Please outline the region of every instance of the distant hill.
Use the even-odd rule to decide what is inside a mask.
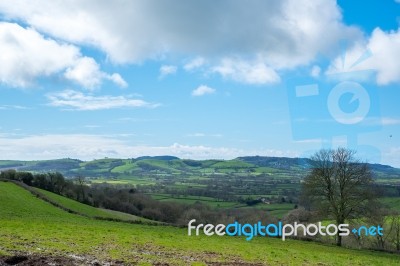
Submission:
[[[257,156],[247,156],[243,157],[239,157],[236,159],[243,161],[254,164],[261,167],[268,167],[280,169],[290,169],[291,167],[303,169],[309,169],[311,166],[311,160],[307,158],[297,158],[279,157]],[[393,178],[400,178],[400,169],[388,165],[376,164],[368,164],[372,171],[378,174],[383,174]]]
[[[180,159],[178,157],[165,155],[166,156],[144,156],[138,157],[134,160],[137,160],[135,161],[148,159],[159,160],[168,161]]]
[[[185,174],[190,175],[194,174],[202,169],[207,172],[222,173],[236,172],[240,170],[246,172],[256,172],[263,173],[274,169],[285,171],[288,176],[298,176],[307,172],[310,167],[310,159],[306,158],[273,157],[263,156],[247,156],[241,157],[231,160],[195,160],[183,159],[173,156],[163,155],[165,156],[145,156],[129,159],[108,158],[85,161],[67,158],[63,159],[29,161],[7,160],[0,160],[0,170],[13,169],[24,171],[42,172],[57,171],[68,177],[73,177],[79,175],[90,177],[115,178],[128,175],[157,174]],[[400,169],[391,166],[378,164],[369,164],[376,178],[393,179],[400,179]]]

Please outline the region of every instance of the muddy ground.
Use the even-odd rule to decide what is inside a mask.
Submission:
[[[96,260],[83,257],[75,256],[69,256],[65,257],[61,256],[30,255],[29,255],[16,255],[12,256],[0,256],[0,266],[8,266],[12,265],[23,266],[87,266],[115,266],[134,265],[136,264],[127,263],[122,261],[102,262]],[[247,263],[239,261],[234,261],[232,262],[221,263],[219,262],[214,262],[206,263],[207,265],[218,266],[230,266],[228,265],[237,266],[258,266],[263,264],[257,264]],[[168,266],[171,264],[165,263],[156,263],[152,265],[163,266]]]

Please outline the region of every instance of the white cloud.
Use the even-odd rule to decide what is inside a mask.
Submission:
[[[20,110],[31,109],[29,108],[24,106],[18,105],[0,105],[0,110]]]
[[[97,63],[92,58],[85,57],[78,59],[78,63],[72,67],[68,68],[64,74],[66,78],[76,82],[82,85],[83,87],[91,89],[100,85],[102,80],[102,74]]]
[[[115,73],[111,75],[101,71],[99,66],[93,58],[85,57],[80,57],[73,66],[67,69],[64,75],[66,78],[75,82],[87,89],[93,89],[99,87],[104,79],[110,80],[120,87],[127,87],[128,85],[126,81],[122,79],[122,78],[119,74]]]
[[[56,41],[45,38],[34,30],[30,28],[26,29],[16,24],[0,22],[0,76],[1,82],[5,83],[14,87],[27,87],[32,85],[37,77],[42,76],[48,76],[63,70],[68,66],[72,66],[80,55],[78,50],[75,46],[57,43]]]
[[[96,158],[112,157],[121,158],[129,158],[142,156],[171,155],[182,158],[195,159],[232,159],[241,156],[249,156],[253,155],[285,157],[309,157],[306,155],[294,150],[279,150],[269,149],[245,150],[236,148],[185,145],[175,143],[171,145],[157,146],[133,145],[126,141],[125,134],[118,134],[118,136],[111,136],[84,134],[57,134],[35,135],[21,136],[14,134],[0,134],[0,159],[29,160],[37,160],[63,158],[70,157],[85,160],[90,160]],[[382,151],[382,162],[394,166],[400,167],[400,160],[398,155],[400,151],[400,147],[392,147]],[[135,135],[129,135],[131,139]],[[123,139],[115,138],[119,136]]]
[[[382,120],[382,125],[399,125],[400,123],[400,119],[398,119],[387,117],[383,117]]]
[[[218,73],[225,78],[229,78],[236,81],[249,84],[258,84],[275,83],[280,81],[280,78],[276,72],[271,68],[261,61],[249,62],[241,60],[234,60],[227,58],[222,60],[220,64],[212,68],[212,72]]]
[[[184,69],[187,71],[192,71],[197,69],[203,66],[206,62],[206,60],[202,57],[196,57],[184,65]]]
[[[117,85],[122,88],[126,88],[128,85],[128,83],[122,78],[120,74],[116,73],[114,73],[110,75],[109,74],[105,74],[105,78],[113,82]]]
[[[102,126],[96,125],[85,125],[84,128],[88,128],[92,129],[96,128],[100,128]]]
[[[200,86],[194,90],[192,92],[192,96],[202,96],[207,94],[211,94],[215,93],[216,90],[205,85],[202,85]]]
[[[162,78],[168,75],[175,74],[177,70],[177,67],[172,65],[164,65],[160,67],[160,73],[159,77]]]
[[[389,33],[384,32],[378,28],[373,31],[373,32],[368,44],[368,48],[372,51],[373,54],[371,62],[372,67],[376,68],[378,72],[377,81],[380,84],[387,84],[393,82],[400,82],[400,60],[398,60],[400,57],[400,30],[388,32]]]
[[[64,91],[48,94],[47,97],[49,101],[49,106],[61,107],[67,110],[99,110],[106,109],[123,108],[142,107],[153,108],[158,106],[158,104],[150,103],[143,100],[138,99],[134,99],[128,96],[101,96],[85,95],[84,93],[72,90],[66,90]]]
[[[170,155],[182,158],[199,159],[232,159],[241,156],[253,155],[272,156],[288,156],[293,157],[299,154],[293,151],[283,151],[267,149],[253,150],[243,150],[234,148],[184,145],[176,143],[168,146],[154,146],[132,145],[125,141],[111,137],[95,135],[81,134],[58,135],[54,134],[48,135],[35,135],[19,137],[6,136],[0,135],[0,159],[35,160],[62,158],[67,157],[88,160],[107,157],[128,158],[143,156]]]
[[[321,69],[319,66],[314,65],[311,70],[310,73],[311,76],[316,78],[317,77],[320,75]]]
[[[395,82],[400,82],[400,60],[397,59],[400,58],[400,28],[396,31],[384,32],[380,28],[376,28],[368,39],[351,47],[345,54],[345,60],[344,65],[341,56],[336,58],[328,69],[328,73],[343,72],[348,72],[358,70],[362,70],[371,69],[377,72],[376,80],[379,85],[384,85]],[[365,60],[359,60],[359,58],[363,58]]]
[[[45,33],[68,42],[93,46],[105,52],[112,61],[120,63],[139,62],[149,58],[156,58],[167,53],[188,56],[201,56],[205,58],[224,58],[232,56],[243,56],[243,60],[249,56],[262,54],[265,59],[265,64],[277,69],[289,68],[310,63],[317,54],[325,53],[334,48],[338,39],[352,39],[361,37],[360,30],[343,25],[340,9],[334,0],[318,0],[252,1],[244,6],[234,1],[224,0],[216,2],[211,0],[199,1],[158,1],[154,0],[138,1],[54,1],[38,0],[34,1],[14,0],[5,0],[0,2],[0,11],[9,19],[19,19]],[[171,6],[180,6],[172,9]]]
[[[186,136],[191,137],[214,137],[219,138],[223,136],[222,134],[213,134],[197,133],[192,133],[194,134],[189,134]]]
[[[99,66],[93,58],[81,56],[80,49],[73,45],[61,43],[43,36],[31,28],[24,28],[14,23],[0,22],[0,66],[0,81],[11,86],[24,88],[32,86],[37,78],[49,76],[65,71],[64,76],[68,79],[73,81],[86,88],[91,89],[100,85],[103,79],[108,79],[122,87],[126,87],[127,84],[120,75],[115,73],[111,75],[101,71]]]

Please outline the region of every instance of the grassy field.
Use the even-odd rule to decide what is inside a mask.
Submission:
[[[22,188],[10,183],[0,182],[0,255],[20,253],[29,253],[47,255],[55,255],[97,258],[101,263],[118,261],[125,264],[152,265],[159,263],[167,263],[171,265],[218,265],[218,261],[226,265],[359,265],[398,265],[400,256],[378,252],[354,250],[323,245],[310,242],[305,242],[290,240],[284,242],[279,239],[265,238],[258,238],[248,241],[240,237],[225,237],[187,236],[186,229],[181,229],[168,226],[154,226],[122,223],[96,220],[68,213],[41,200]]]

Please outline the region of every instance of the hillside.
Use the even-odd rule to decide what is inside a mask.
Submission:
[[[66,209],[70,210],[75,213],[92,218],[108,219],[112,219],[125,221],[130,222],[154,222],[144,218],[129,214],[121,212],[105,209],[96,208],[76,201],[59,195],[45,190],[36,188],[31,188],[44,195],[49,201],[54,203],[57,205],[61,206]]]
[[[258,238],[248,241],[241,237],[208,237],[204,236],[194,237],[189,237],[186,230],[167,226],[156,226],[132,224],[96,220],[66,212],[34,196],[24,189],[10,182],[0,182],[0,259],[11,261],[19,259],[31,260],[32,265],[60,264],[67,265],[92,265],[96,263],[103,264],[107,263],[123,265],[283,265],[291,264],[322,265],[397,265],[399,260],[398,255],[389,254],[378,252],[354,250],[293,240],[283,242],[279,239],[265,238]],[[11,259],[7,256],[21,254]]]

